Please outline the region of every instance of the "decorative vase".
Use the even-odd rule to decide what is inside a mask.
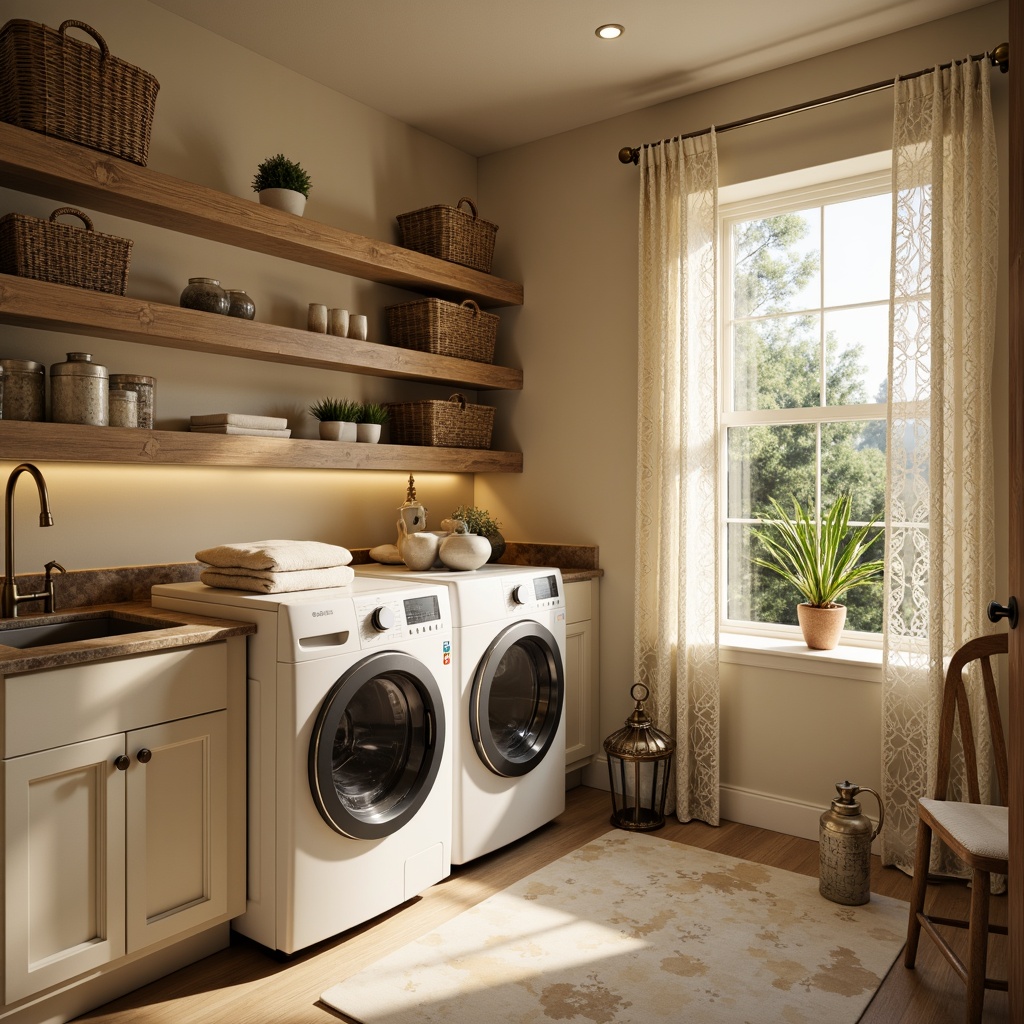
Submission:
[[[356,439],[358,442],[373,443],[378,443],[381,435],[381,424],[371,423],[359,423],[357,426],[357,435]]]
[[[505,551],[506,547],[506,541],[500,533],[496,531],[484,535],[491,545],[491,554],[488,559],[488,563],[493,563],[498,562]]]
[[[305,195],[295,190],[280,188],[265,188],[258,193],[259,202],[263,205],[299,216],[303,215],[306,199]]]
[[[229,298],[217,279],[198,277],[192,277],[180,296],[179,303],[181,307],[219,314],[227,314],[229,307]]]
[[[243,290],[226,289],[229,305],[227,315],[238,318],[253,320],[255,316],[255,303]]]
[[[357,438],[357,424],[346,421],[319,421],[319,439],[346,442],[355,442]]]
[[[797,606],[798,621],[806,644],[809,648],[819,650],[832,650],[837,647],[845,623],[846,605],[836,605],[829,607],[817,607],[802,603]]]

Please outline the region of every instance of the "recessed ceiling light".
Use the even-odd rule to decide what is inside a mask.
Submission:
[[[606,24],[597,28],[595,33],[599,38],[606,39],[616,39],[624,33],[624,26],[617,24]]]

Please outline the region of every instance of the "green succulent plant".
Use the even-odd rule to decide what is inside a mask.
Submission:
[[[852,498],[848,494],[836,500],[819,524],[814,521],[813,510],[805,511],[793,497],[794,515],[791,519],[776,499],[769,499],[775,516],[759,515],[760,524],[771,529],[753,529],[752,533],[763,546],[767,557],[752,557],[753,563],[772,571],[796,587],[810,605],[821,608],[833,607],[852,588],[871,584],[884,570],[884,560],[862,561],[864,553],[882,533],[880,529],[871,534],[878,517],[851,531],[849,526]]]
[[[309,175],[300,165],[288,159],[281,153],[264,160],[259,164],[252,183],[253,190],[257,193],[269,188],[284,188],[299,192],[308,199],[311,188],[311,180]]]
[[[485,536],[498,533],[500,529],[500,522],[493,518],[488,511],[471,506],[460,505],[452,514],[451,519],[464,521],[469,533]]]
[[[370,424],[384,424],[389,417],[389,411],[386,406],[376,403],[364,403],[362,407],[360,415],[359,422]]]
[[[358,422],[362,407],[360,402],[330,397],[324,397],[309,407],[309,414],[319,421],[333,421]]]

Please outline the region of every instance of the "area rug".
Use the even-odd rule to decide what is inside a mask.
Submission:
[[[789,1024],[855,1024],[905,943],[908,904],[874,894],[864,907],[842,907],[819,896],[818,879],[713,853],[644,834],[613,831],[527,877],[322,994],[323,1003],[359,1024],[628,1024],[653,1021],[736,1024],[778,1022]]]

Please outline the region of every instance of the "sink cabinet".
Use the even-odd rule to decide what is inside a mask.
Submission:
[[[5,718],[3,725],[4,991],[4,1007],[124,964],[244,912],[244,637],[223,641],[5,677],[2,682]]]

